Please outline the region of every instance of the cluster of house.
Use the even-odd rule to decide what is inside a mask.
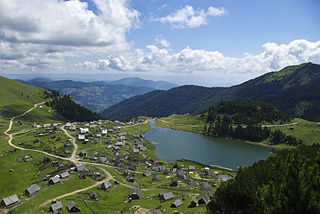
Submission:
[[[99,138],[109,138],[111,133],[114,139],[119,139],[115,142],[110,141],[106,142],[107,148],[115,154],[116,158],[113,160],[96,152],[89,158],[99,163],[113,162],[114,166],[121,167],[123,162],[127,160],[128,171],[124,168],[120,169],[128,182],[135,182],[135,174],[129,171],[136,171],[135,165],[129,161],[128,153],[120,151],[125,146],[134,153],[146,152],[147,149],[143,142],[144,135],[136,134],[118,133],[125,124],[118,121],[114,121],[119,125],[108,130],[101,120],[88,123],[81,123],[77,122],[71,123],[67,123],[66,126],[71,131],[78,131],[77,139],[85,144],[92,140],[92,142],[98,142]],[[213,191],[209,182],[198,182],[192,179],[188,179],[188,174],[192,174],[197,169],[193,166],[189,166],[186,170],[182,164],[180,168],[176,162],[170,167],[159,160],[153,160],[146,157],[145,165],[151,170],[143,172],[143,176],[147,177],[152,175],[152,181],[156,181],[160,179],[159,173],[166,175],[173,173],[175,177],[167,176],[167,178],[171,178],[170,185],[172,187],[178,186],[178,184],[184,181],[191,186],[200,186],[200,191]],[[48,180],[48,185],[54,185],[59,183],[64,179],[70,176],[69,171],[77,171],[79,178],[86,178],[87,175],[97,181],[103,180],[100,174],[86,169],[85,165],[79,163],[74,165],[70,165],[65,171],[61,172],[61,169],[66,169],[63,163],[58,163],[56,160],[51,162],[57,165],[59,173],[53,176],[47,175],[44,180]],[[203,194],[200,199],[193,198],[188,207],[192,208],[203,204],[207,204],[213,194]],[[207,167],[201,170],[201,175],[206,176],[214,175],[218,181],[226,181],[231,178],[226,175],[220,175],[217,171],[213,172]],[[53,124],[35,125],[36,128],[44,128],[55,138],[54,134],[57,126],[61,125],[61,123]],[[19,202],[17,195],[12,195],[2,200],[2,203],[6,206]],[[171,200],[175,198],[173,192],[159,193],[159,199],[165,201]],[[140,190],[134,187],[128,196],[129,200],[140,199]],[[32,195],[41,190],[37,184],[33,184],[24,192],[28,195]],[[54,212],[63,209],[61,201],[53,201],[51,205],[50,210]],[[69,212],[76,212],[81,210],[73,201],[67,204],[67,208]],[[185,198],[183,197],[172,202],[171,207],[178,207],[182,205]],[[105,190],[109,189],[112,185],[108,180],[101,184],[100,189]],[[98,195],[94,192],[90,192],[89,197],[93,200],[98,200]],[[87,152],[83,150],[79,152],[79,157],[88,158]],[[71,152],[66,148],[72,146],[69,141],[64,144],[66,154]],[[30,158],[28,155],[24,155],[23,160],[28,162]],[[45,163],[51,160],[45,156],[43,162]],[[126,125],[134,125],[135,122],[130,121]],[[156,210],[150,213],[161,213],[161,210]],[[133,138],[134,143],[125,141]],[[144,121],[143,118],[136,123]],[[33,142],[39,142],[36,138]],[[116,180],[115,184],[120,184]],[[10,150],[11,153],[16,150]],[[76,127],[80,125],[80,129]],[[89,131],[94,129],[94,132]]]
[[[125,132],[119,133],[121,126],[116,126],[111,129],[109,128],[107,129],[105,125],[101,123],[95,124],[92,122],[90,123],[81,123],[81,127],[77,127],[78,123],[69,123],[69,128],[77,131],[77,139],[84,144],[86,144],[89,142],[96,144],[101,140],[106,144],[106,149],[104,153],[108,153],[108,158],[104,155],[99,155],[98,151],[94,151],[90,157],[88,157],[88,153],[84,150],[79,152],[79,157],[85,159],[89,159],[102,164],[107,163],[111,163],[117,167],[121,167],[126,162],[130,165],[129,155],[143,153],[147,151],[147,147],[144,145],[143,140],[144,136],[140,134],[128,134]]]
[[[63,206],[61,201],[58,201],[54,200],[51,202],[50,211],[51,211],[55,213],[59,212],[58,211],[63,209]],[[74,201],[70,201],[66,206],[68,211],[71,212],[80,212],[81,210],[79,206],[78,208],[78,206]]]
[[[9,206],[13,204],[18,203],[20,201],[17,195],[15,194],[13,195],[12,195],[8,197],[3,199],[1,203],[1,204],[5,206]],[[40,186],[36,184],[33,184],[25,190],[24,194],[29,195],[27,196],[31,196],[36,193],[40,191]]]
[[[58,201],[54,200],[51,202],[50,211],[55,213],[58,212],[63,209],[63,205],[61,201]],[[74,201],[70,201],[66,206],[67,210],[70,212],[80,212],[81,210],[81,209]],[[92,191],[93,192],[88,193],[88,196],[90,200],[94,200],[96,201],[98,200],[98,196],[96,192]]]
[[[79,178],[86,178],[86,176],[91,176],[94,180],[98,181],[103,179],[100,173],[91,171],[86,169],[85,165],[80,163],[76,164],[71,164],[68,166],[66,166],[62,163],[55,161],[51,161],[49,157],[44,157],[42,163],[47,163],[51,162],[53,165],[57,165],[56,175],[52,176],[46,175],[43,180],[48,180],[47,185],[55,185],[61,183],[62,180],[70,176],[70,171],[77,171]],[[9,206],[16,203],[20,201],[17,195],[15,194],[3,199],[1,203],[5,206]],[[33,184],[26,189],[24,193],[29,196],[31,196],[40,191],[40,186],[37,184]],[[50,207],[50,211],[54,212],[63,208],[62,203],[58,201],[54,201]],[[67,203],[67,208],[69,212],[77,212],[81,209],[73,202]],[[98,200],[98,196],[94,191],[89,194],[90,199],[94,200]],[[105,186],[106,190],[109,186]]]

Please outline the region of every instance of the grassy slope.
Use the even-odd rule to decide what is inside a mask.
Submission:
[[[20,200],[19,206],[10,212],[15,213],[46,213],[48,210],[48,206],[41,208],[38,206],[45,201],[52,199],[57,196],[92,185],[95,182],[89,178],[83,180],[79,179],[75,173],[71,173],[70,177],[64,180],[63,184],[52,186],[46,185],[47,181],[43,181],[44,176],[55,172],[57,166],[41,164],[37,167],[37,163],[43,160],[44,155],[36,152],[24,151],[9,152],[10,146],[8,145],[6,136],[2,133],[0,136],[0,199],[10,195],[17,194]],[[96,202],[89,201],[85,202],[78,198],[78,194],[62,200],[64,205],[68,204],[70,198],[75,200],[85,213],[94,211],[96,213],[115,213],[120,210],[127,211],[133,214],[136,209],[131,209],[135,204],[152,210],[160,207],[170,212],[177,210],[187,213],[201,213],[205,211],[205,206],[188,210],[187,206],[196,193],[201,193],[198,186],[197,188],[182,185],[178,188],[172,188],[168,185],[172,177],[166,178],[162,173],[160,182],[151,182],[151,177],[147,178],[138,173],[136,175],[136,182],[131,184],[117,171],[108,167],[107,170],[123,183],[139,187],[151,188],[156,190],[142,192],[142,199],[129,203],[123,203],[128,198],[129,188],[121,186],[116,187],[110,192],[93,189],[99,193],[100,200]],[[5,106],[1,101],[2,107],[12,107],[12,112],[8,112],[1,116],[1,126],[2,132],[7,129],[9,118],[22,113],[27,109],[32,107],[34,103],[41,102],[42,89],[33,88],[7,79],[1,79],[8,87],[2,87],[1,93],[8,95],[0,98],[8,101]],[[34,129],[30,122],[43,123],[52,123],[59,120],[55,115],[51,108],[44,106],[41,108],[37,108],[23,117],[17,118],[14,122],[11,133],[25,132],[14,136],[13,143],[16,144],[22,140],[27,147],[37,148],[41,150],[51,149],[51,144],[47,141],[55,142],[48,136],[44,136],[41,140],[45,142],[33,144],[32,140],[38,137],[36,133],[34,135],[33,130],[44,131],[41,129]],[[174,191],[177,199],[185,195],[184,205],[176,209],[168,208],[173,199],[167,202],[161,202],[157,196],[159,192]],[[134,134],[139,133],[143,133],[151,128],[146,122],[142,124],[123,128],[120,132],[126,132]],[[24,190],[35,182],[41,186],[41,191],[30,198],[22,194]],[[93,147],[100,153],[105,153],[105,140],[101,138],[97,145],[91,144],[85,145],[79,144],[79,150]],[[195,171],[198,175],[204,166],[196,163],[186,161],[178,164],[193,165],[198,169]],[[147,150],[146,155],[155,158],[153,145],[147,143]],[[53,146],[61,146],[61,143],[66,141],[66,137],[61,135],[61,131],[57,131],[56,135],[61,137],[62,141]],[[24,154],[31,156],[31,161],[26,163],[21,159]],[[140,172],[148,170],[143,163],[137,167]],[[106,122],[108,128],[114,127],[114,123]],[[211,184],[216,182],[215,177],[207,177],[212,180]],[[132,145],[135,139],[130,138],[127,139]],[[95,168],[94,171],[99,172],[103,175],[105,174]],[[214,169],[222,173],[232,173]],[[33,92],[32,99],[28,100],[28,96],[30,97]],[[129,152],[133,148],[127,149],[123,150]],[[16,98],[11,100],[10,94]],[[169,166],[173,162],[166,162]],[[66,213],[65,206],[62,213]],[[10,169],[15,170],[10,173]],[[188,175],[193,178],[193,175]],[[195,178],[200,182],[200,179]],[[90,150],[89,153],[94,152]]]
[[[286,134],[295,137],[300,140],[302,140],[304,144],[308,145],[312,145],[314,143],[319,143],[320,141],[320,123],[314,122],[309,121],[298,118],[294,118],[292,122],[297,122],[297,124],[289,126],[275,127],[271,129],[279,129]],[[289,129],[289,127],[291,127],[294,129]]]
[[[26,110],[30,108],[36,103],[38,103],[44,100],[42,94],[43,96],[44,89],[37,88],[12,80],[0,76],[0,110],[8,109],[9,108],[13,108],[10,110],[2,114],[3,117],[8,118],[22,113]]]
[[[160,118],[155,121],[157,126],[164,128],[168,128],[185,131],[191,132],[198,133],[202,134],[203,129],[205,120],[204,122],[203,118],[202,120],[200,115],[189,115],[191,114],[178,115],[174,114],[167,117]]]

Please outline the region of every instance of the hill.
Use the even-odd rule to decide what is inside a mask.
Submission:
[[[58,96],[60,95],[56,96],[52,99],[47,102],[46,101],[46,105],[51,107],[57,111],[57,112],[69,121],[73,122],[77,122],[79,121],[84,122],[84,121],[88,122],[97,120],[102,119],[98,114],[94,113],[88,109],[74,102],[71,96],[69,95]]]
[[[126,78],[114,81],[107,82],[103,81],[84,82],[68,80],[54,81],[44,78],[35,78],[28,81],[18,80],[19,81],[37,87],[55,90],[63,94],[68,94],[72,96],[76,102],[86,107],[95,112],[99,112],[105,109],[110,106],[120,102],[131,97],[144,94],[157,89],[166,90],[177,86],[177,85],[170,83],[162,81],[157,81],[145,80],[137,78]]]
[[[36,103],[44,101],[44,89],[36,88],[7,78],[1,77],[0,78],[0,115],[8,118],[22,113],[31,107]]]
[[[197,114],[204,112],[212,105],[216,105],[222,101],[239,99],[240,100],[251,100],[268,102],[272,104],[280,110],[293,117],[300,117],[305,119],[319,121],[320,119],[320,65],[309,63],[299,65],[290,66],[276,72],[271,72],[241,84],[227,88],[209,88],[197,86],[182,86],[166,91],[160,91],[153,93],[148,93],[138,97],[134,97],[117,104],[109,108],[102,112],[103,116],[109,119],[120,119],[124,120],[142,114],[146,116],[167,116],[173,113],[180,114],[188,113]],[[141,111],[142,107],[145,111]]]
[[[121,101],[136,95],[144,94],[153,90],[155,88],[147,87],[138,87],[126,85],[122,85],[112,84],[102,81],[86,82],[74,81],[70,80],[52,81],[36,81],[33,80],[25,82],[25,83],[33,86],[55,90],[63,94],[68,94],[72,96],[76,102],[88,108],[93,111],[98,112],[103,110],[108,107]]]
[[[161,116],[167,116],[171,114],[178,114],[190,112],[198,112],[203,110],[201,103],[206,99],[208,99],[223,90],[223,88],[210,88],[195,86],[189,85],[191,86],[183,86],[171,89],[172,90],[164,91],[159,90],[150,92],[144,95],[134,97],[127,100],[121,102],[107,109],[103,112],[101,114],[107,118],[113,120],[115,119],[126,120],[130,118],[143,115],[144,116],[156,117]]]
[[[44,103],[50,99],[52,100],[46,103],[56,111],[54,111],[50,108],[44,108],[40,110],[35,110],[33,115],[25,120],[24,122],[33,122],[34,119],[40,120],[41,122],[62,121],[66,120],[79,121],[88,121],[100,119],[99,115],[93,113],[89,110],[76,103],[68,96],[61,96],[58,92],[35,87],[24,84],[20,82],[2,77],[0,77],[0,119],[8,119],[14,116],[21,114],[32,107],[34,104],[43,102]]]
[[[207,118],[206,122],[212,123],[216,121],[218,117],[220,120],[224,117],[229,117],[230,121],[234,124],[259,124],[263,122],[272,123],[280,121],[285,122],[291,119],[287,115],[282,112],[278,110],[271,104],[262,102],[254,101],[233,100],[231,101],[225,101],[220,103],[216,106],[211,107],[207,113]]]
[[[320,190],[319,169],[319,157],[320,145],[314,145],[312,146],[301,146],[296,149],[284,150],[275,155],[270,156],[266,161],[260,161],[251,167],[241,169],[234,179],[221,186],[215,193],[213,198],[207,206],[207,214],[224,213],[315,213],[319,213],[319,194]]]
[[[138,87],[146,87],[153,88],[157,90],[168,90],[172,88],[179,86],[177,85],[169,82],[163,81],[158,81],[146,80],[138,78],[134,78],[134,77],[132,78],[125,78],[118,80],[108,82],[109,84],[118,85],[122,85]]]

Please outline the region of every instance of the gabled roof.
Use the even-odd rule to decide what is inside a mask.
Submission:
[[[159,175],[156,173],[154,173],[152,180],[155,181],[155,180],[159,180]]]
[[[69,202],[67,205],[66,205],[69,212],[80,212],[80,209],[74,201]]]
[[[202,182],[201,190],[206,191],[211,191],[212,189],[212,188],[208,182]]]
[[[98,199],[98,196],[96,192],[90,192],[89,195],[90,199]]]
[[[172,192],[168,192],[166,193],[160,193],[159,195],[161,200],[166,200],[164,201],[169,200],[174,198],[174,194]]]
[[[151,174],[151,172],[149,171],[147,171],[143,173],[143,176],[150,176]]]
[[[207,204],[209,202],[210,198],[207,194],[203,194],[202,196],[198,201],[199,204]]]
[[[60,181],[59,177],[55,176],[56,177],[53,177],[49,179],[49,183],[54,184],[56,184],[60,182]]]
[[[178,207],[184,204],[183,203],[181,200],[182,199],[178,199],[174,201],[171,205],[171,207]]]
[[[26,193],[29,195],[31,195],[39,191],[40,191],[40,186],[39,186],[36,184],[32,184],[31,186],[26,189]]]
[[[104,163],[108,161],[108,158],[103,156],[100,156],[98,160],[99,163]]]
[[[106,182],[102,183],[100,187],[102,188],[100,189],[107,190],[110,186],[111,188],[111,183],[108,181],[104,181]]]
[[[191,179],[190,179],[188,183],[190,185],[197,185],[198,187],[199,183]]]
[[[195,170],[195,166],[189,166],[189,170]]]
[[[189,207],[188,205],[189,208],[196,207],[198,206],[198,202],[197,199],[193,198],[190,202]]]
[[[13,195],[3,199],[2,202],[5,206],[8,206],[15,203],[19,202],[19,200],[16,194]]]
[[[53,210],[53,212],[59,210],[63,208],[63,206],[61,202],[62,201],[57,201],[56,203],[52,204],[50,208],[52,212]]]
[[[130,193],[129,196],[130,198],[135,199],[139,199],[140,197],[140,190],[137,188],[133,188]]]
[[[86,166],[80,163],[75,165],[77,166],[76,167],[77,171],[85,171],[86,168],[84,167]]]
[[[60,177],[63,178],[69,177],[71,175],[67,172],[64,172],[60,174]]]

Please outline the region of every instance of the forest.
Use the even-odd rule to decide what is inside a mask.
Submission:
[[[224,137],[230,137],[236,139],[258,142],[268,139],[270,145],[282,144],[286,144],[290,146],[295,146],[303,143],[294,137],[285,135],[284,133],[279,130],[272,131],[268,128],[266,126],[262,127],[261,122],[267,122],[271,123],[276,122],[287,122],[290,118],[284,113],[278,110],[270,104],[261,102],[233,100],[233,101],[222,102],[215,107],[211,107],[206,114],[206,123],[204,129],[204,133],[209,136]]]
[[[230,214],[228,213],[254,214],[258,213],[263,214],[281,213],[282,214],[290,213],[294,214],[298,213],[320,213],[320,145],[315,144],[311,146],[302,145],[296,148],[281,151],[275,155],[271,155],[267,160],[262,160],[249,167],[244,167],[240,169],[236,177],[220,186],[207,206],[207,214]]]
[[[54,109],[67,120],[71,122],[79,121],[84,122],[94,121],[96,120],[103,119],[98,114],[94,113],[90,110],[74,102],[74,101],[71,96],[67,95],[61,95],[57,92],[51,89],[51,93],[49,92],[46,93],[46,98],[51,98],[47,103],[46,101],[46,105],[51,107]]]

